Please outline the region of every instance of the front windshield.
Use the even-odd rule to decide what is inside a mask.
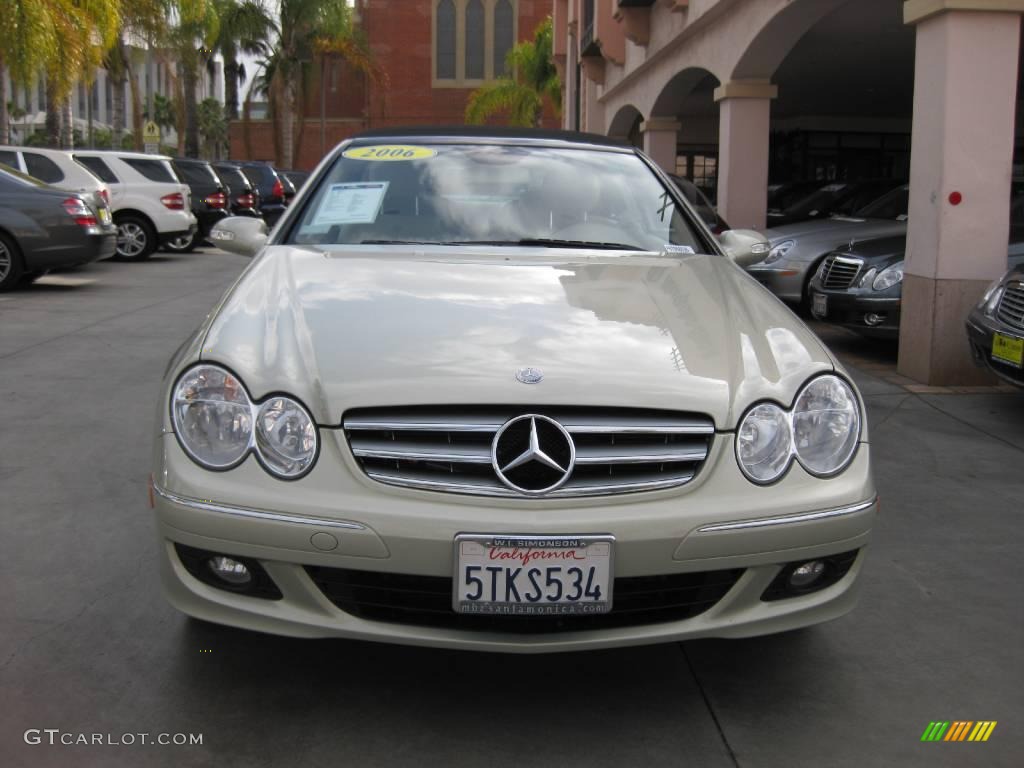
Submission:
[[[832,209],[836,201],[848,194],[849,184],[838,182],[828,184],[801,198],[785,209],[785,213],[793,215],[810,212],[828,211]]]
[[[909,186],[903,186],[889,192],[865,206],[856,212],[856,217],[867,218],[888,219],[892,220],[903,221],[907,219],[909,203]]]
[[[658,178],[636,155],[609,151],[475,144],[362,145],[350,147],[340,156],[306,204],[285,242],[300,244],[496,244],[579,246],[649,250],[700,251],[701,241]]]

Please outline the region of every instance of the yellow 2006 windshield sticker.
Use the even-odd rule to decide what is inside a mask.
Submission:
[[[345,150],[342,156],[353,159],[372,161],[402,161],[428,159],[437,156],[436,150],[427,147],[407,145],[375,145],[371,146],[362,146]]]

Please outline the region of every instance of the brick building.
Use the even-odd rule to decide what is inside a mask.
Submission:
[[[311,169],[324,153],[345,138],[368,128],[404,125],[461,125],[468,97],[474,89],[502,74],[505,55],[515,42],[531,39],[538,24],[551,13],[550,0],[355,0],[357,18],[377,63],[389,78],[386,86],[366,81],[361,75],[347,71],[340,61],[317,62],[306,100],[304,121],[296,125],[296,167]],[[251,152],[247,152],[242,123],[234,123],[231,129],[231,157],[274,160],[273,126],[268,120],[255,120],[249,125]],[[545,121],[556,127],[556,117]]]

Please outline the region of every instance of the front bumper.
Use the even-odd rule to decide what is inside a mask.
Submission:
[[[72,268],[86,265],[99,260],[112,257],[116,251],[116,229],[111,227],[110,231],[97,234],[84,235],[80,242],[71,245],[26,252],[25,259],[27,270],[33,272],[42,272],[54,269]]]
[[[871,290],[870,294],[854,289],[847,291],[825,291],[813,282],[809,288],[812,312],[815,318],[844,326],[866,336],[890,339],[898,338],[899,334],[901,309],[901,296],[880,294]],[[827,296],[827,310],[823,316],[814,310],[816,296]],[[873,323],[868,321],[870,315],[881,320]]]
[[[550,500],[488,500],[382,486],[362,475],[347,455],[343,436],[323,429],[322,453],[314,471],[295,484],[272,481],[251,457],[231,472],[207,473],[184,456],[173,433],[157,437],[156,516],[164,590],[171,603],[186,613],[206,620],[272,633],[305,637],[338,637],[486,651],[550,652],[663,642],[698,637],[742,637],[783,631],[840,617],[853,607],[864,553],[877,509],[866,444],[861,446],[850,468],[835,478],[819,481],[795,465],[781,482],[766,488],[745,482],[735,464],[731,434],[719,435],[699,476],[681,489],[594,499]],[[306,566],[425,577],[451,577],[453,570],[453,540],[458,533],[610,534],[615,537],[615,577],[643,577],[740,569],[742,573],[724,595],[702,613],[682,620],[581,631],[556,631],[528,635],[370,620],[340,609],[314,582]],[[193,577],[179,557],[175,544],[257,560],[282,593],[282,599],[267,600],[218,589]],[[785,563],[858,551],[851,568],[839,581],[817,592],[769,602],[760,598]]]
[[[1009,363],[993,359],[991,354],[992,350],[993,334],[996,332],[1016,338],[1024,337],[1020,332],[1009,328],[993,318],[987,316],[975,309],[968,316],[965,325],[973,361],[978,366],[987,368],[1006,382],[1024,388],[1024,370]]]
[[[158,240],[159,244],[163,245],[179,238],[194,235],[198,230],[198,224],[192,216],[193,221],[187,229],[159,233]]]

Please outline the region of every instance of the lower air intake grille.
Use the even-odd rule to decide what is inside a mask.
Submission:
[[[489,496],[542,495],[552,497],[608,495],[668,488],[683,485],[695,477],[709,453],[715,429],[710,417],[669,411],[569,407],[541,408],[537,406],[485,407],[461,407],[451,406],[353,410],[344,415],[344,428],[353,453],[366,475],[382,483],[427,490]],[[518,419],[507,431],[508,443],[502,442],[498,463],[508,465],[529,446],[530,414],[536,414],[539,447],[554,459],[556,469],[534,460],[516,471],[505,472],[512,484],[534,482],[538,487],[553,483],[568,472],[568,479],[555,489],[534,494],[511,487],[500,479],[492,463],[492,445],[498,432],[511,420]],[[575,451],[575,462],[570,462],[567,440],[549,420],[554,420],[569,435]]]
[[[433,577],[306,566],[306,570],[314,582],[334,605],[347,613],[363,619],[400,624],[468,630],[517,633],[543,633],[614,628],[677,621],[694,617],[711,608],[729,591],[743,573],[743,569],[638,577],[621,577],[614,580],[612,611],[606,614],[566,616],[538,616],[459,614],[452,609],[452,578]]]

